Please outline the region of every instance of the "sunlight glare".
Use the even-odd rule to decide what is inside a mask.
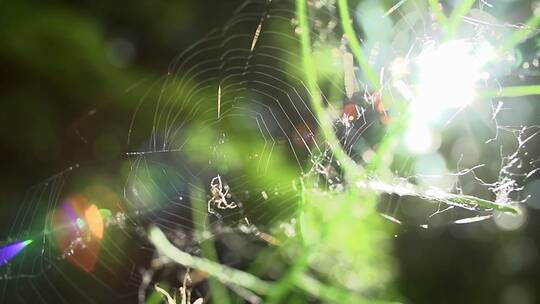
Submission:
[[[414,117],[423,121],[431,121],[446,110],[451,109],[462,109],[471,103],[475,97],[476,84],[479,80],[484,79],[490,75],[482,71],[483,66],[493,58],[495,52],[493,46],[486,42],[477,45],[465,40],[456,40],[443,43],[439,45],[432,44],[424,49],[417,60],[419,70],[417,90],[417,96],[413,103]]]

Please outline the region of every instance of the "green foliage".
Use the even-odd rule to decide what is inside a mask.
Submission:
[[[323,59],[329,55],[329,48],[324,46],[312,47],[306,0],[297,0],[296,5],[304,81],[310,94],[311,105],[320,124],[322,134],[344,177],[343,188],[330,190],[311,186],[317,183],[313,176],[295,177],[294,171],[279,155],[271,160],[269,167],[280,170],[271,170],[266,176],[258,176],[251,163],[241,157],[261,148],[262,144],[255,138],[234,138],[219,147],[224,155],[237,155],[238,159],[213,160],[221,172],[233,172],[242,166],[247,167],[250,180],[258,180],[257,185],[262,186],[272,185],[277,179],[291,183],[297,192],[295,220],[296,236],[291,238],[279,236],[281,245],[262,252],[249,272],[243,272],[218,264],[212,250],[206,248],[207,259],[192,257],[170,246],[154,227],[150,237],[163,254],[186,266],[202,269],[226,285],[236,284],[265,297],[265,303],[281,303],[292,295],[291,302],[300,301],[293,292],[299,290],[324,302],[349,303],[376,302],[380,300],[392,300],[392,289],[388,286],[395,272],[391,251],[390,241],[393,228],[379,216],[376,207],[379,193],[403,193],[421,199],[430,200],[450,205],[513,213],[519,212],[514,206],[506,205],[467,195],[427,192],[411,184],[401,187],[374,181],[374,176],[383,179],[389,174],[397,142],[413,110],[408,108],[408,103],[401,101],[394,104],[392,120],[370,163],[364,168],[350,158],[340,145],[322,99],[319,84],[324,75],[332,75],[331,64]],[[337,0],[339,14],[348,44],[372,90],[382,90],[378,77],[369,64],[354,30],[346,0]],[[439,24],[445,31],[449,39],[456,35],[461,17],[468,13],[475,1],[462,1],[449,17],[445,16],[437,1],[428,1]],[[203,127],[198,127],[188,132],[197,139],[186,146],[196,161],[202,162],[213,157],[208,148],[218,135]],[[274,283],[255,278],[252,273],[264,274],[265,261],[276,256],[285,257],[291,264]],[[497,92],[484,92],[485,97],[498,96],[519,96],[539,93],[537,86],[503,88]],[[223,291],[214,281],[210,283],[214,298],[224,299]],[[512,47],[528,34],[517,30],[509,42]],[[221,126],[233,130],[237,122],[223,121]],[[536,26],[536,18],[529,22]],[[222,271],[229,274],[224,278]]]

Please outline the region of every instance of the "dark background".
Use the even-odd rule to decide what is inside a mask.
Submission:
[[[0,240],[9,238],[10,219],[23,200],[27,189],[46,178],[75,164],[94,166],[96,159],[106,162],[109,155],[120,155],[125,144],[128,125],[134,106],[139,100],[138,92],[167,73],[173,58],[212,29],[225,23],[242,1],[205,1],[196,1],[40,1],[5,1],[0,4],[0,92],[1,99],[0,122],[1,183],[0,187]],[[539,212],[529,208],[527,222],[521,229],[509,232],[500,230],[491,221],[463,226],[439,226],[429,230],[401,227],[395,242],[395,253],[400,268],[396,284],[400,292],[413,303],[540,303]],[[524,11],[530,7],[528,1],[513,6]],[[95,115],[106,118],[93,120]],[[534,117],[540,117],[536,108]],[[534,146],[531,153],[539,151]]]

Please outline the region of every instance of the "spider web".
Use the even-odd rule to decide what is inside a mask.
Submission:
[[[200,255],[200,244],[213,239],[225,264],[242,268],[264,248],[281,242],[275,236],[295,236],[295,214],[301,192],[296,181],[305,180],[308,190],[341,193],[347,186],[331,149],[320,133],[320,122],[310,105],[310,95],[305,85],[299,38],[301,32],[293,5],[286,1],[262,1],[252,0],[241,6],[230,21],[187,49],[172,62],[168,73],[142,96],[129,122],[126,150],[119,165],[103,169],[117,172],[102,175],[102,181],[97,187],[83,166],[74,166],[53,176],[32,188],[14,216],[6,243],[29,238],[34,242],[0,270],[1,298],[28,302],[92,302],[145,300],[154,283],[167,281],[177,287],[185,279],[186,269],[172,265],[157,254],[147,239],[146,230],[149,225],[159,226],[178,248],[195,255]],[[492,210],[468,204],[451,203],[447,195],[475,195],[504,205],[525,199],[522,185],[536,177],[538,160],[526,153],[536,138],[538,126],[524,126],[499,116],[512,109],[498,100],[475,106],[472,119],[463,109],[445,119],[443,142],[457,148],[437,155],[444,160],[455,156],[453,169],[424,173],[414,169],[416,158],[406,153],[400,156],[402,167],[388,166],[391,176],[375,176],[359,185],[384,194],[379,203],[381,214],[394,223],[430,227],[433,218],[442,216],[445,223],[465,223],[488,219],[493,216]],[[334,1],[312,1],[309,6],[313,54],[320,66],[318,82],[327,115],[332,118],[334,129],[343,148],[361,166],[369,162],[379,142],[384,138],[393,102],[383,106],[378,93],[368,86],[341,30]],[[388,74],[388,62],[397,57],[416,58],[428,40],[437,34],[426,7],[413,1],[412,9],[393,8],[382,13],[389,21],[388,37],[370,37],[369,25],[364,25],[364,45],[371,66],[380,73],[380,84],[390,95],[399,93]],[[90,223],[82,223],[70,237],[59,236],[58,212],[69,213],[87,209],[96,204],[103,222],[103,236],[89,232]],[[422,215],[411,216],[402,200],[407,197],[428,202]],[[478,35],[499,26],[472,18],[470,22]],[[470,120],[480,120],[482,141],[474,139]],[[481,160],[487,157],[501,160],[494,168]],[[206,286],[192,292],[205,298]],[[488,88],[508,75],[502,76],[486,84]],[[191,279],[196,282],[202,279],[192,272]],[[535,77],[528,67],[526,78]],[[488,14],[479,8],[477,15]],[[515,75],[516,67],[506,74]]]

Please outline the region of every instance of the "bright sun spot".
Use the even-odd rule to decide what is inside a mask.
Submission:
[[[404,143],[410,153],[417,154],[427,154],[435,152],[440,147],[440,134],[434,127],[439,121],[443,113],[448,113],[448,110],[458,111],[466,107],[474,100],[476,91],[480,81],[489,79],[490,74],[483,70],[487,63],[494,60],[496,56],[495,48],[487,42],[473,42],[469,40],[455,40],[442,43],[432,43],[426,46],[414,62],[416,75],[413,86],[408,86],[401,80],[394,82],[395,86],[405,98],[411,102],[412,115],[404,136]],[[408,70],[404,63],[395,60],[391,69],[392,73],[399,76],[404,74],[403,70]]]
[[[488,61],[492,60],[495,52],[493,46],[487,43],[475,44],[465,40],[456,40],[438,44],[432,44],[425,48],[417,59],[418,73],[418,80],[416,88],[416,97],[413,102],[412,108],[414,109],[413,115],[416,120],[428,121],[432,120],[448,109],[459,109],[465,107],[471,103],[475,97],[475,91],[478,80],[489,78],[489,74],[483,72],[482,68]]]
[[[404,141],[406,146],[409,151],[415,154],[426,154],[435,152],[440,146],[441,142],[440,134],[425,124],[413,123],[408,126],[404,136]]]

